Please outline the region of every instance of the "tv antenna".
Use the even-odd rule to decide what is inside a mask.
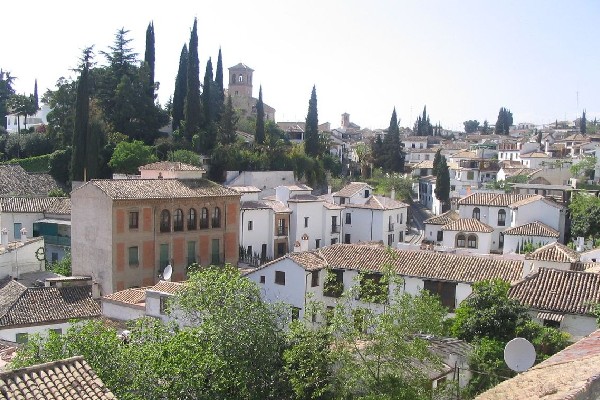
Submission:
[[[172,274],[172,267],[170,264],[166,266],[162,274],[162,279],[166,281],[170,281]]]
[[[534,346],[525,338],[514,338],[506,344],[504,351],[504,359],[508,367],[515,372],[522,372],[527,370],[532,367],[535,362],[536,355]]]

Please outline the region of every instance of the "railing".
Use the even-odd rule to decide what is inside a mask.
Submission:
[[[332,225],[331,228],[331,233],[340,233],[340,225]]]
[[[278,226],[277,229],[277,236],[286,236],[288,235],[288,231],[287,227],[283,226]]]
[[[394,230],[394,228],[395,224],[393,223],[389,223],[388,230],[389,232],[393,232]]]
[[[253,267],[257,267],[268,262],[272,261],[272,258],[266,257],[262,257],[257,253],[250,254],[240,246],[239,253],[239,261],[247,264]]]
[[[50,235],[43,235],[45,244],[48,245],[48,244],[55,245],[66,246],[70,247],[71,245],[71,237],[62,236]]]

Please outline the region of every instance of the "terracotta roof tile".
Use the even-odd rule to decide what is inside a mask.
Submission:
[[[558,231],[538,221],[537,221],[511,228],[506,229],[503,233],[505,235],[532,236],[549,237],[558,238],[560,234]]]
[[[0,373],[0,398],[10,400],[93,400],[107,400],[116,398],[81,356],[71,358],[4,372]]]
[[[578,262],[580,259],[580,255],[575,251],[570,249],[566,246],[560,243],[554,242],[555,243],[550,243],[537,249],[531,253],[526,256],[526,259],[544,261],[569,263]]]
[[[0,198],[0,212],[27,213],[42,213],[46,212],[56,214],[70,214],[71,203],[69,198],[55,197],[23,197],[17,196],[11,197],[5,196]]]
[[[291,259],[307,270],[316,270],[328,267],[370,271],[381,271],[385,265],[391,265],[398,274],[404,276],[424,277],[430,279],[464,282],[469,283],[489,279],[500,278],[510,282],[517,282],[522,275],[523,261],[509,260],[467,255],[460,255],[427,251],[410,251],[390,249],[380,245],[338,244],[311,251],[292,253],[266,264],[262,268],[277,262],[287,257]]]
[[[495,231],[492,227],[482,222],[475,218],[461,218],[444,225],[441,229],[444,231],[457,231],[472,232],[489,233]]]
[[[351,182],[351,183],[343,187],[340,191],[333,193],[334,196],[339,197],[351,197],[360,191],[369,186],[367,183],[363,182]]]
[[[95,186],[103,192],[110,198],[114,200],[139,199],[162,199],[203,197],[220,196],[241,196],[238,192],[208,180],[204,179],[141,179],[127,180],[92,180],[74,191],[76,191],[87,185]]]
[[[163,161],[153,163],[144,165],[139,167],[139,170],[148,170],[171,171],[204,171],[204,169],[200,167],[180,162]]]
[[[459,200],[458,205],[478,205],[502,207],[507,207],[514,203],[527,199],[535,197],[543,197],[539,195],[513,194],[502,194],[487,192],[478,192],[467,196]]]
[[[408,205],[400,201],[395,200],[387,197],[379,196],[370,196],[368,200],[363,204],[350,204],[352,203],[345,204],[345,208],[360,208],[380,210],[390,210],[408,207]]]
[[[509,296],[518,300],[527,307],[543,311],[574,314],[591,314],[595,303],[600,302],[600,274],[587,272],[561,270],[549,268],[540,268],[537,272],[511,287],[509,291]]]
[[[438,225],[445,225],[460,218],[458,213],[454,210],[450,210],[442,214],[435,216],[429,218],[424,221],[425,224]]]
[[[134,305],[143,305],[145,301],[145,288],[130,288],[103,296],[102,299],[118,302],[128,303]]]
[[[62,189],[55,179],[47,173],[28,173],[19,164],[4,164],[0,166],[0,195],[11,196],[46,196],[51,190]]]
[[[148,287],[147,290],[150,290],[170,294],[175,294],[182,289],[185,283],[181,282],[173,282],[160,280],[158,283],[151,287]]]

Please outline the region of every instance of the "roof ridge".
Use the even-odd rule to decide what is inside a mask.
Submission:
[[[35,364],[30,366],[13,369],[0,372],[0,375],[7,375],[20,373],[39,370],[52,366],[58,366],[76,362],[78,361],[86,364],[89,366],[82,355],[78,355],[63,359],[52,361],[47,362],[39,364]]]

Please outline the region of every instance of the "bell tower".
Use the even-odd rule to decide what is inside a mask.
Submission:
[[[252,74],[254,70],[242,63],[241,63],[229,68],[229,77],[228,92],[233,98],[238,97],[243,97],[252,98]]]

